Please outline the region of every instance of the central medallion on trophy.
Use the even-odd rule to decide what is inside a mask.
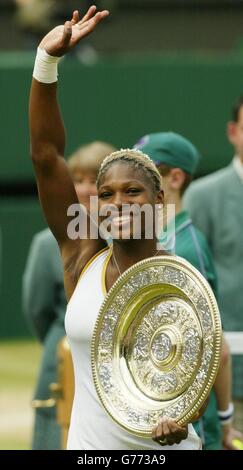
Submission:
[[[168,364],[171,364],[175,356],[178,356],[179,350],[181,350],[180,345],[180,336],[173,327],[163,327],[156,331],[151,341],[151,358],[155,365],[159,368],[163,370],[168,370]]]

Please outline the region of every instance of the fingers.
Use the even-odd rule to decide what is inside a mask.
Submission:
[[[78,10],[75,10],[73,13],[73,15],[71,21],[72,25],[74,25],[78,23],[79,21],[79,14]]]
[[[92,32],[98,23],[108,16],[109,14],[110,13],[106,10],[101,11],[103,12],[97,12],[92,18],[78,26],[81,29],[82,33],[83,36],[88,34]]]
[[[181,440],[186,439],[188,434],[188,430],[187,426],[179,426],[175,421],[171,419],[166,417],[162,417],[159,422],[157,426],[152,430],[152,439],[159,443],[161,445],[168,445],[179,444]]]
[[[67,47],[69,44],[72,34],[72,22],[70,21],[66,21],[64,25],[63,35],[62,42],[63,47]]]
[[[153,428],[152,433],[152,438],[153,440],[161,445],[166,445],[167,443],[167,441],[165,433],[166,430],[164,426],[167,419],[166,417],[161,417],[157,425]]]
[[[153,428],[152,433],[152,439],[158,441],[159,439],[159,438],[163,437],[163,428],[162,424],[163,422],[163,418],[161,418],[156,426]]]
[[[170,420],[168,423],[169,429],[170,429],[170,433],[173,435],[174,441],[174,442],[178,444],[182,440],[186,439],[188,435],[188,426],[179,426],[174,420]]]
[[[174,438],[174,437],[171,432],[169,424],[169,420],[168,418],[164,418],[163,425],[163,434],[166,440],[166,443],[169,445],[173,445],[175,443]]]
[[[89,20],[93,16],[97,9],[98,8],[94,5],[90,7],[87,12],[84,16],[79,22],[79,26],[80,25]]]
[[[180,427],[178,426],[176,422],[169,418],[165,418],[164,422],[163,423],[163,433],[166,439],[168,445],[178,444],[182,439],[180,431]]]

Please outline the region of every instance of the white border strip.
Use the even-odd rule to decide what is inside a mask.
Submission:
[[[224,332],[224,334],[228,343],[229,343],[231,353],[234,354],[239,354],[243,355],[243,332],[237,332],[231,331],[229,332]]]

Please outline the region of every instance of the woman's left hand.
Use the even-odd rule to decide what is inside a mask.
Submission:
[[[152,439],[156,442],[163,446],[166,445],[172,446],[174,444],[179,444],[183,440],[187,438],[188,434],[188,425],[181,426],[176,423],[173,419],[166,417],[162,417],[154,428],[152,432]]]

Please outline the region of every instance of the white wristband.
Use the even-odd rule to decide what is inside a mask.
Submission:
[[[230,402],[227,410],[221,411],[219,409],[218,414],[220,421],[221,425],[226,425],[233,421],[233,417],[234,411],[234,407],[232,402]]]
[[[38,47],[35,62],[33,73],[33,77],[39,82],[48,84],[56,82],[58,78],[58,73],[57,69],[58,63],[61,57],[55,57],[48,54],[45,50]]]

